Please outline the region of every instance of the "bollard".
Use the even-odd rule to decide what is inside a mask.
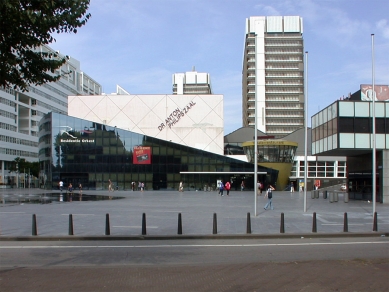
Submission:
[[[251,234],[251,223],[250,212],[248,212],[247,215],[247,219],[246,232],[247,234]]]
[[[334,193],[333,192],[329,192],[329,202],[332,203],[334,202]]]
[[[73,223],[73,219],[72,214],[69,214],[69,228],[68,235],[74,235]]]
[[[344,196],[343,194],[344,198],[344,202],[347,203],[348,203],[349,199],[349,195],[348,192],[344,192]]]
[[[344,216],[344,227],[343,232],[348,232],[348,221],[347,214],[345,211]]]
[[[338,192],[334,192],[334,202],[338,202],[339,198],[339,196]]]
[[[182,234],[182,222],[181,213],[179,213],[178,216],[178,229],[177,234],[180,234],[178,235]]]
[[[311,191],[311,199],[314,199],[315,197],[315,193],[314,192],[316,191]]]
[[[213,234],[217,234],[217,216],[215,212],[213,215]]]
[[[105,235],[110,235],[110,220],[108,212],[106,215],[106,220],[105,231]]]
[[[147,234],[146,229],[146,215],[147,214],[143,213],[142,218],[142,235],[146,235]]]
[[[323,199],[327,199],[327,191],[325,191],[327,190],[323,191]]]
[[[284,213],[281,213],[281,222],[280,229],[280,233],[285,233],[284,222]]]
[[[37,236],[38,235],[37,230],[37,225],[36,214],[33,214],[32,217],[32,234],[33,236]]]
[[[313,215],[313,219],[312,232],[317,232],[316,216],[316,212],[314,212]]]
[[[373,227],[373,231],[378,231],[377,215],[377,212],[374,212],[374,216]]]

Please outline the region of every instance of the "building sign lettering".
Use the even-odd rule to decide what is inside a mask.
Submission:
[[[164,123],[161,123],[158,127],[158,128],[161,132],[164,128],[168,127],[170,128],[176,124],[181,118],[185,116],[194,105],[196,105],[197,104],[193,101],[192,101],[189,103],[182,109],[177,108],[166,118]]]
[[[93,143],[96,141],[93,139],[60,139],[60,142],[63,143]]]

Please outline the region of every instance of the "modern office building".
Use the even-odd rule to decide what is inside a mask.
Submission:
[[[222,155],[223,153],[224,122],[223,117],[223,95],[202,95],[192,95],[186,94],[174,95],[158,94],[160,95],[112,94],[94,96],[69,96],[68,115],[123,129],[171,142],[177,143],[202,150]]]
[[[173,94],[177,94],[179,95],[186,94],[195,95],[193,94],[203,95],[208,94],[212,94],[210,75],[207,73],[199,73],[193,68],[192,72],[180,73],[176,73],[172,75],[173,90]]]
[[[243,64],[242,89],[242,110],[243,126],[250,126],[255,125],[255,101],[257,104],[257,126],[260,131],[276,138],[280,138],[304,126],[304,67],[303,22],[300,16],[256,16],[246,19],[246,33]]]
[[[373,187],[375,187],[377,196],[376,201],[385,203],[389,203],[389,90],[389,86],[377,86],[374,95],[373,94],[371,85],[367,86],[361,85],[361,90],[352,95],[352,98],[345,100],[338,100],[313,116],[312,117],[312,154],[318,156],[326,155],[347,157],[347,187],[351,198],[371,200]],[[376,182],[376,186],[372,186],[373,166],[373,149],[376,148],[376,159],[375,163]],[[373,103],[371,100],[373,96],[376,97],[375,106],[375,135],[373,135]],[[379,96],[380,90],[386,93]]]
[[[296,190],[305,185],[308,190],[312,190],[316,184],[321,188],[337,185],[340,186],[346,182],[347,176],[347,162],[345,156],[313,156],[310,147],[308,147],[307,155],[308,171],[306,184],[304,183],[304,166],[305,156],[304,145],[305,129],[302,128],[280,139],[276,139],[272,136],[268,136],[259,131],[257,132],[258,144],[258,165],[278,170],[279,172],[276,183],[277,190],[289,190],[291,184],[293,184]],[[254,162],[254,143],[254,127],[243,127],[225,136],[224,141],[224,154],[229,157],[246,161]],[[311,145],[311,129],[308,127],[308,145]],[[267,183],[266,176],[259,175],[260,179],[266,184]]]
[[[108,189],[109,178],[119,190],[130,189],[132,182],[143,182],[147,190],[158,189],[177,190],[180,182],[184,183],[185,190],[216,190],[218,180],[231,181],[233,189],[239,190],[242,180],[252,191],[254,179],[254,165],[250,163],[160,139],[107,125],[52,112],[44,116],[39,125],[39,158],[41,169],[41,184],[47,189],[57,188],[58,183],[61,179],[66,185],[70,183],[77,186],[80,182],[87,189]],[[270,181],[277,181],[278,170],[259,167],[258,171],[266,173]]]
[[[48,112],[56,112],[66,114],[68,111],[68,95],[101,94],[101,85],[80,70],[80,62],[68,56],[65,56],[47,46],[43,46],[39,48],[42,52],[47,52],[62,57],[66,57],[67,62],[54,73],[62,75],[60,81],[45,84],[38,86],[30,86],[26,92],[17,91],[13,89],[0,87],[0,126],[1,130],[0,139],[1,143],[0,150],[0,184],[5,184],[12,185],[19,184],[18,174],[13,172],[9,172],[10,164],[15,158],[19,157],[30,162],[38,162],[38,124],[41,118]]]

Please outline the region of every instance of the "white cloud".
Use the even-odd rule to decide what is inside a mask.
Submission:
[[[384,38],[389,39],[389,25],[386,19],[382,19],[376,23],[376,27],[381,31]]]

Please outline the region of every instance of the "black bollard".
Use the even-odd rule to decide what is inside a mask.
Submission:
[[[110,220],[108,212],[106,215],[106,222],[105,231],[105,235],[110,235]]]
[[[377,212],[374,212],[374,218],[373,227],[373,231],[378,231],[377,215]]]
[[[316,216],[316,212],[314,212],[313,215],[313,219],[312,232],[317,232]]]
[[[347,212],[345,212],[344,215],[344,227],[343,232],[348,232],[348,223]]]
[[[181,235],[182,233],[182,217],[180,212],[178,215],[178,229],[177,234]]]
[[[284,222],[284,213],[281,213],[281,222],[280,229],[280,233],[285,233]]]
[[[72,214],[69,214],[69,230],[68,234],[70,235],[74,235],[73,223],[73,219]]]
[[[38,235],[37,230],[37,225],[36,214],[33,214],[32,217],[32,234],[33,236],[37,236]]]
[[[142,235],[146,235],[147,234],[146,229],[146,215],[147,214],[143,213],[142,218]]]
[[[246,232],[247,234],[251,234],[251,223],[250,212],[248,212],[247,215],[247,223]]]
[[[213,234],[217,234],[217,216],[215,212],[213,215]]]

